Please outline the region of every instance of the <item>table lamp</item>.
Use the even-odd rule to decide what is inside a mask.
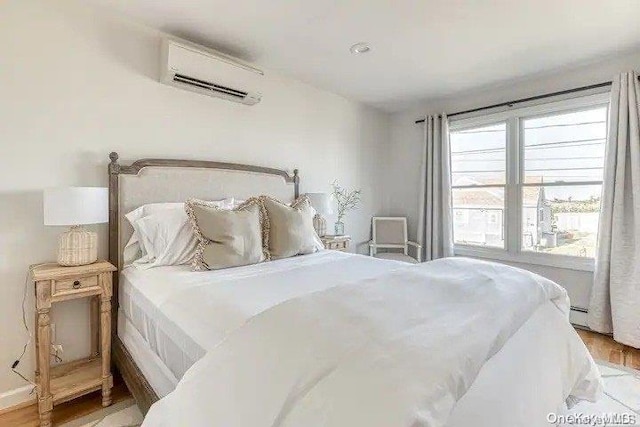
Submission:
[[[329,215],[333,213],[331,195],[328,193],[306,193],[312,206],[316,210],[316,214],[313,219],[313,224],[317,234],[321,237],[325,236],[327,228],[326,220],[322,215]]]
[[[108,189],[99,187],[70,187],[66,188],[60,188],[44,189],[43,196],[44,226],[71,226],[70,230],[60,235],[59,240],[57,261],[60,266],[76,266],[90,264],[97,261],[97,233],[86,230],[82,225],[104,223],[108,222]]]

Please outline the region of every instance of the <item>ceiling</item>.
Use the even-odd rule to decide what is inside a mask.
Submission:
[[[167,32],[217,49],[316,86],[386,110],[400,109],[402,105],[430,98],[441,98],[464,91],[555,70],[622,52],[640,48],[640,0],[298,0],[89,0],[94,3],[111,8]],[[372,49],[368,54],[352,55],[348,48],[356,42],[368,42]]]

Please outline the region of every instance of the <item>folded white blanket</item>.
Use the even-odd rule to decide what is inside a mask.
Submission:
[[[187,373],[175,391],[154,405],[145,419],[144,426],[173,426],[177,425],[234,427],[289,426],[362,426],[373,427],[408,426],[444,426],[453,407],[469,388],[485,362],[496,353],[540,305],[550,300],[564,313],[569,313],[567,292],[553,282],[531,273],[503,265],[459,258],[451,258],[399,269],[374,278],[334,287],[286,301],[255,316],[193,366]],[[597,387],[578,387],[573,398],[592,399]]]

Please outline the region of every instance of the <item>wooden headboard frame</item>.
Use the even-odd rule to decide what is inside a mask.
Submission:
[[[109,259],[112,264],[119,266],[121,258],[119,236],[120,202],[119,175],[138,175],[142,169],[150,167],[164,167],[210,169],[237,171],[273,175],[282,177],[286,183],[293,184],[295,200],[299,197],[299,178],[298,169],[294,169],[293,176],[284,170],[259,166],[211,161],[166,159],[144,159],[138,160],[129,165],[122,165],[118,163],[119,156],[115,151],[109,154],[110,162],[108,167],[109,181]],[[117,318],[119,305],[118,292],[119,273],[116,273],[113,281],[112,314],[112,341],[113,345],[112,360],[137,402],[142,412],[146,414],[150,406],[159,398],[117,335]]]

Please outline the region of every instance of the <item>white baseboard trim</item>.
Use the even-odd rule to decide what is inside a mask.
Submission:
[[[22,387],[11,390],[0,394],[0,411],[15,406],[31,401],[36,402],[35,391],[31,394],[33,387],[32,385],[28,385]]]

